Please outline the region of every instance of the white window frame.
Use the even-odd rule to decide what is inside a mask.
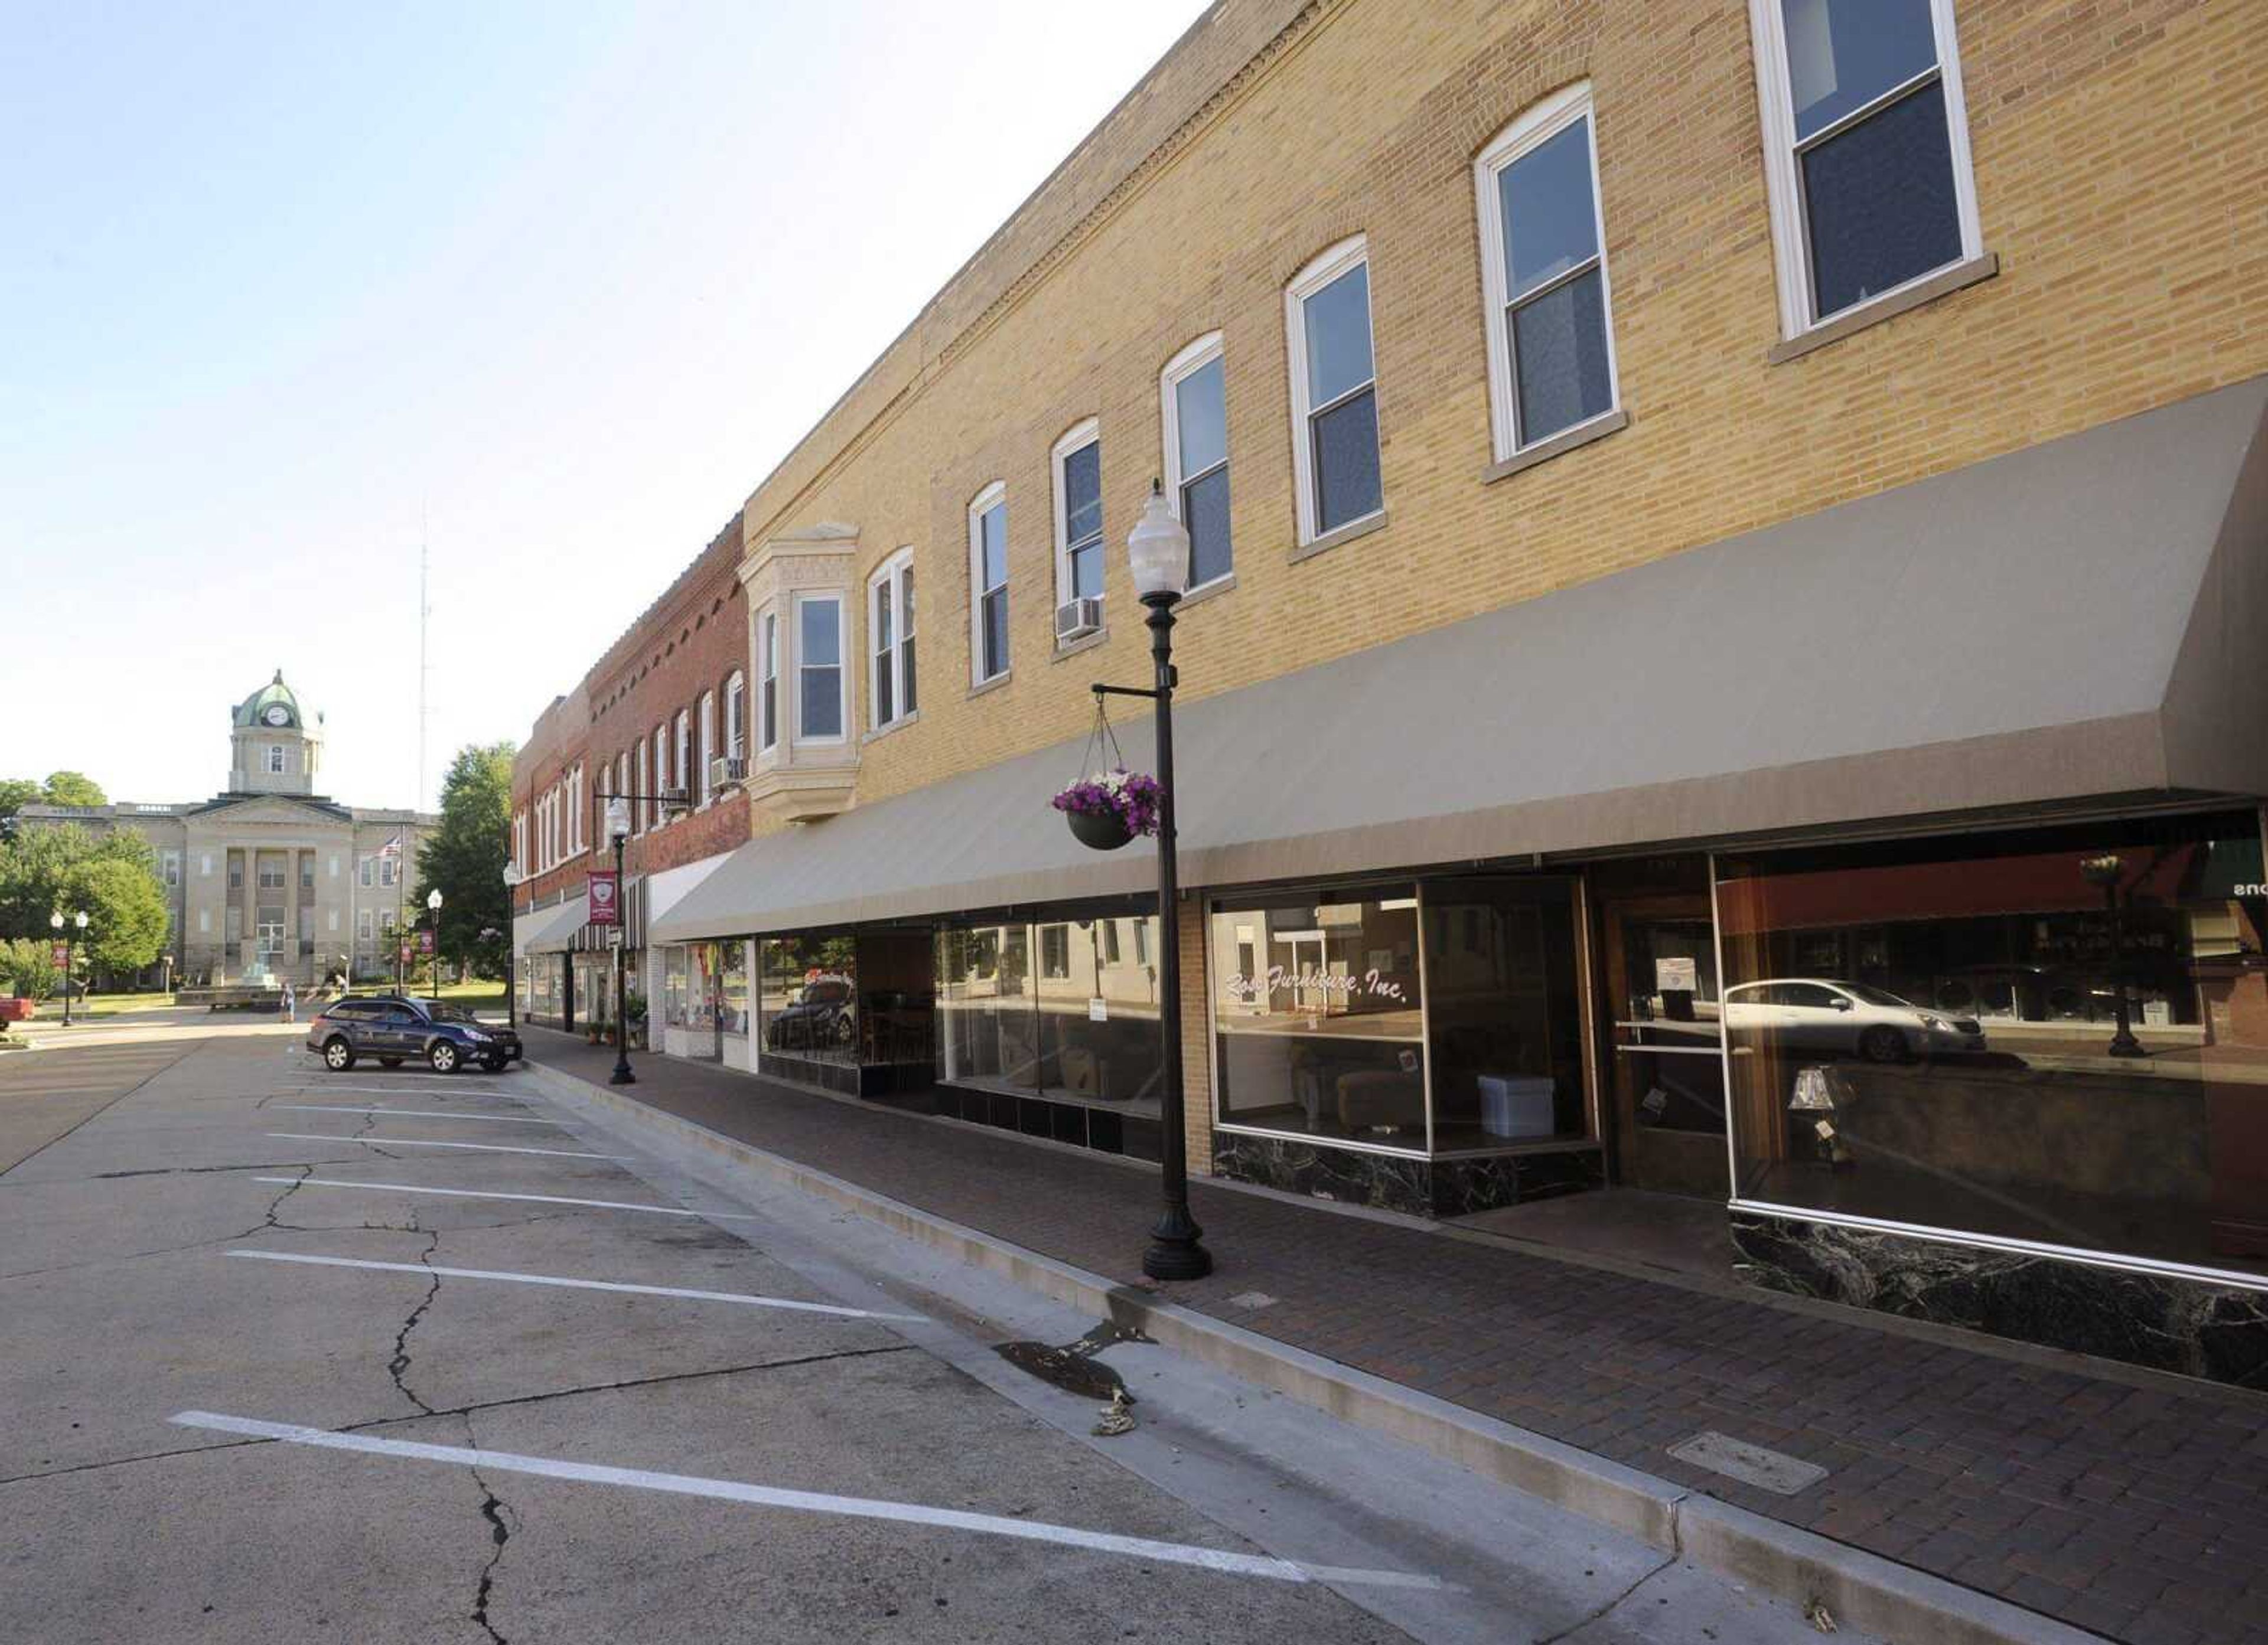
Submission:
[[[1055,605],[1059,607],[1074,599],[1068,537],[1068,504],[1065,471],[1068,459],[1089,446],[1100,446],[1100,416],[1089,416],[1072,427],[1057,440],[1050,452],[1051,488],[1053,496],[1053,541]],[[1104,562],[1106,589],[1108,579],[1108,532],[1097,540]]]
[[[743,671],[735,669],[728,678],[725,689],[725,748],[727,758],[745,760],[747,752],[747,696],[746,678]]]
[[[1498,133],[1475,159],[1474,168],[1482,251],[1485,330],[1495,459],[1500,462],[1547,442],[1574,437],[1621,411],[1613,307],[1598,166],[1596,120],[1588,81],[1566,87],[1529,108]],[[1510,295],[1500,184],[1502,172],[1579,121],[1588,121],[1587,143],[1596,255],[1523,295],[1522,303],[1531,302],[1595,268],[1600,278],[1609,393],[1609,405],[1591,417],[1530,439],[1519,429],[1517,364],[1510,335]]]
[[[1312,444],[1312,419],[1317,408],[1308,406],[1309,377],[1304,310],[1307,299],[1368,261],[1366,233],[1359,232],[1332,245],[1305,266],[1285,288],[1285,319],[1292,420],[1294,481],[1299,547],[1307,547],[1317,540],[1318,500],[1315,496]],[[1366,317],[1370,334],[1373,373],[1366,384],[1348,391],[1331,404],[1342,404],[1366,386],[1375,397],[1378,389],[1373,283],[1366,297]],[[1381,468],[1380,504],[1375,510],[1332,527],[1334,534],[1379,518],[1384,513],[1382,425],[1379,439]]]
[[[649,739],[641,733],[636,749],[636,784],[633,793],[650,797],[652,793]],[[652,800],[648,797],[632,801],[633,834],[644,834],[651,823]]]
[[[1218,328],[1193,341],[1168,361],[1160,374],[1160,393],[1165,491],[1169,510],[1183,525],[1182,492],[1187,484],[1231,466],[1226,437],[1222,462],[1195,475],[1182,474],[1179,437],[1178,389],[1181,382],[1224,356],[1224,334]],[[1234,555],[1232,534],[1230,570],[1189,589],[1189,594],[1234,578]],[[1224,414],[1226,410],[1226,379],[1224,368]]]
[[[793,593],[791,603],[792,631],[790,735],[796,746],[836,746],[850,739],[852,710],[851,672],[848,662],[846,593],[840,590],[814,590]],[[805,607],[819,602],[832,602],[836,611],[839,733],[833,736],[808,736],[803,732],[803,663],[801,653]]]
[[[1749,0],[1782,337],[1788,341],[1897,300],[1918,285],[1983,255],[1963,86],[1952,0],[1929,0],[1940,79],[1943,86],[1961,247],[1960,257],[1828,315],[1815,314],[1810,267],[1808,220],[1800,184],[1792,84],[1780,0]],[[1911,79],[1804,141],[1808,148],[1870,116],[1870,112],[1906,93],[1916,83]]]
[[[865,608],[866,620],[869,701],[875,716],[873,730],[879,731],[917,718],[918,710],[906,709],[904,646],[911,635],[906,626],[902,580],[912,569],[914,550],[910,545],[898,549],[880,565],[867,581]],[[887,599],[891,615],[890,644],[876,650],[874,618],[878,599]],[[892,714],[887,720],[879,717],[885,670],[887,673]]]
[[[698,732],[697,804],[699,809],[707,809],[712,801],[711,769],[716,746],[716,695],[713,690],[706,690],[700,698],[697,723]]]
[[[616,797],[635,792],[630,784],[631,765],[631,755],[629,750],[622,750],[618,756],[616,780],[614,793]]]
[[[687,798],[691,798],[692,780],[688,768],[692,750],[692,728],[690,709],[681,709],[674,718],[674,754],[676,781],[674,786],[687,791]],[[680,819],[690,814],[688,809],[677,813]]]
[[[758,680],[755,701],[759,754],[774,755],[779,745],[781,695],[779,656],[779,613],[776,606],[769,603],[755,614]]]
[[[967,511],[969,578],[970,683],[973,688],[1008,676],[1012,671],[1012,638],[1004,632],[1004,653],[999,669],[991,674],[983,673],[983,601],[994,586],[1008,590],[1011,581],[990,586],[983,584],[981,523],[987,513],[1005,504],[1005,481],[993,481],[980,490],[969,502]],[[1004,518],[1004,562],[1005,544]],[[1012,599],[1009,614],[1012,619]]]

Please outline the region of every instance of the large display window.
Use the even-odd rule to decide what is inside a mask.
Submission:
[[[758,1006],[762,1052],[855,1067],[859,1060],[856,938],[840,932],[762,938],[760,944]]]
[[[748,988],[748,943],[737,939],[721,944],[720,1028],[725,1035],[744,1036],[748,1032],[749,993]]]
[[[1162,1073],[1157,916],[1112,907],[1082,907],[1045,920],[941,924],[935,935],[937,1063],[943,1080],[1023,1095],[1104,1103],[1153,1118],[1160,1111]]]
[[[1756,1204],[2268,1274],[2268,914],[2257,818],[2242,814],[2149,819],[1718,859],[1718,905],[1737,1196]]]
[[[1418,1153],[1484,1152],[1591,1137],[1574,886],[1557,878],[1471,877],[1349,887],[1307,886],[1215,900],[1209,931],[1217,1119],[1221,1125]]]

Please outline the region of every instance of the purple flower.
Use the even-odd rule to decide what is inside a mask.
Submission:
[[[1075,782],[1056,795],[1050,804],[1061,811],[1114,817],[1133,835],[1153,835],[1159,831],[1160,789],[1155,778],[1143,774],[1130,774],[1120,767]]]

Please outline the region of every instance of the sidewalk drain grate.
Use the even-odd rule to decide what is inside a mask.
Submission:
[[[1782,1494],[1793,1495],[1826,1477],[1826,1468],[1710,1429],[1668,1449],[1671,1456],[1744,1483]]]

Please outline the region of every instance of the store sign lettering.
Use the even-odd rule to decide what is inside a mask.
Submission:
[[[1241,974],[1228,979],[1226,988],[1231,995],[1248,1002],[1256,1001],[1263,992],[1270,994],[1287,989],[1299,992],[1369,997],[1400,1002],[1407,1000],[1403,986],[1374,968],[1360,973],[1328,973],[1308,967],[1294,971],[1280,966],[1270,967],[1262,983]]]

